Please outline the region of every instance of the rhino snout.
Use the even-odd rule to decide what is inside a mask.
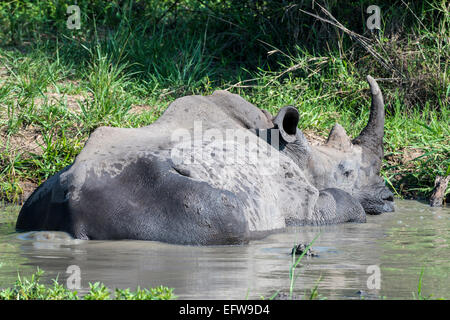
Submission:
[[[384,212],[391,212],[395,211],[394,202],[394,196],[392,192],[386,187],[383,185],[380,186],[369,188],[360,192],[356,197],[360,202],[364,209],[367,214],[378,215]]]

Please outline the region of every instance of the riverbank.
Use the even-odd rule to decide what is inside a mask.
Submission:
[[[381,4],[383,12],[388,11],[383,32],[377,35],[364,32],[364,21],[354,21],[351,4],[343,10],[332,0],[328,9],[349,28],[361,33],[379,56],[358,46],[358,42],[345,31],[297,10],[286,21],[281,19],[282,9],[248,7],[246,12],[231,4],[215,4],[208,7],[197,1],[183,1],[173,7],[156,1],[153,6],[137,1],[108,6],[104,5],[89,6],[87,1],[78,1],[82,11],[82,27],[78,30],[67,29],[65,11],[53,1],[25,6],[23,2],[0,4],[0,201],[21,204],[35,188],[49,177],[71,163],[82,148],[90,133],[99,126],[138,127],[148,125],[157,119],[171,102],[178,97],[190,94],[211,94],[214,90],[223,89],[239,94],[259,107],[275,114],[280,107],[291,104],[297,107],[301,116],[299,126],[313,142],[324,141],[334,123],[339,122],[353,138],[367,124],[370,98],[365,77],[368,73],[378,79],[386,104],[385,147],[382,175],[397,197],[425,199],[430,196],[436,175],[450,174],[450,107],[448,31],[449,11],[444,5],[430,8],[405,7],[401,14],[393,10],[395,4]],[[269,25],[262,17],[276,20],[281,30],[288,31],[296,24],[289,20],[294,18],[310,22],[310,27],[301,26],[304,37],[280,34],[276,30],[264,31]],[[306,6],[299,9],[328,17],[323,10]],[[401,21],[402,28],[395,27],[395,21]],[[256,23],[253,13],[262,20]]]

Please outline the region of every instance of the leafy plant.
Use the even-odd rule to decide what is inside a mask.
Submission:
[[[129,289],[116,289],[114,298],[112,298],[110,290],[103,284],[99,282],[89,283],[89,290],[84,296],[80,296],[77,291],[72,291],[66,288],[54,278],[52,285],[47,286],[40,283],[41,277],[45,272],[38,268],[35,274],[28,278],[18,276],[14,286],[0,290],[0,300],[77,300],[81,299],[88,300],[109,300],[113,299],[120,300],[168,300],[177,298],[173,295],[173,290],[163,286],[147,289],[141,289],[139,286],[134,292]]]

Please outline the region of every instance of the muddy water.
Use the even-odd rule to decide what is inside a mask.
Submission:
[[[294,243],[309,242],[320,232],[319,237],[313,246],[320,256],[303,260],[295,286],[295,294],[302,296],[318,283],[318,294],[329,299],[360,299],[360,289],[365,298],[412,298],[417,289],[420,272],[424,268],[422,291],[424,295],[450,298],[450,280],[448,274],[450,270],[450,208],[431,208],[424,204],[414,201],[396,201],[396,212],[375,216],[369,216],[367,224],[346,224],[331,226],[290,228],[247,245],[203,247],[179,246],[154,242],[136,241],[84,241],[74,240],[61,233],[52,234],[32,233],[19,234],[14,232],[14,223],[18,207],[0,208],[0,287],[12,286],[18,271],[25,276],[35,271],[37,266],[46,271],[44,281],[48,282],[57,277],[64,283],[69,275],[66,271],[69,265],[78,265],[81,270],[81,291],[85,291],[89,282],[101,281],[111,288],[152,287],[162,285],[173,287],[176,295],[182,299],[237,299],[269,297],[277,291],[288,292],[289,284],[290,251]],[[367,273],[367,268],[374,265],[380,267],[380,289],[367,287],[368,278],[374,273]],[[376,281],[368,281],[376,286]]]

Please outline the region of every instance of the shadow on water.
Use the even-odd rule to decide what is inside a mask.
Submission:
[[[359,299],[358,290],[364,291],[367,298],[411,298],[417,287],[420,271],[424,266],[423,291],[424,295],[432,294],[436,297],[448,297],[450,286],[448,271],[450,267],[449,233],[450,225],[450,208],[431,208],[419,201],[396,201],[397,211],[379,216],[369,216],[366,224],[344,224],[331,226],[290,228],[247,245],[202,247],[170,245],[156,242],[134,241],[84,241],[72,239],[64,233],[53,233],[34,232],[19,234],[14,232],[14,222],[18,212],[18,207],[3,208],[0,213],[0,287],[10,286],[16,280],[18,270],[23,276],[33,273],[37,266],[46,271],[43,280],[48,282],[56,277],[64,283],[69,275],[66,271],[69,265],[78,265],[81,270],[81,292],[86,291],[89,282],[101,281],[111,288],[153,287],[162,285],[175,288],[175,294],[182,299],[237,299],[269,297],[278,290],[289,292],[289,267],[292,259],[289,254],[294,244],[310,242],[320,231],[320,236],[313,245],[318,257],[305,258],[302,262],[301,276],[296,281],[294,294],[302,296],[316,285],[317,280],[321,278],[318,289],[320,295],[329,299]],[[367,285],[368,278],[367,267],[374,265],[379,266],[381,271],[381,289],[370,289]]]

